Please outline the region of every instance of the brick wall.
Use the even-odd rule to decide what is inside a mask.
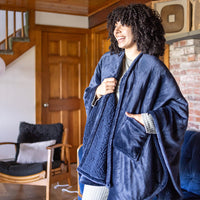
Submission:
[[[184,96],[187,100],[189,104],[189,118],[188,129],[191,129],[200,130],[200,39],[190,39],[188,40],[184,40],[177,42],[174,43],[170,45],[170,70],[174,76]]]

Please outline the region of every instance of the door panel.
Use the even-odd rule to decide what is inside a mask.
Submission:
[[[103,54],[109,51],[110,41],[109,39],[108,41],[108,37],[107,24],[105,23],[103,24],[98,26],[91,29],[92,36],[91,53],[91,63],[92,67],[90,71],[90,76],[91,78],[93,74],[96,66],[100,59]]]
[[[42,101],[43,105],[42,112],[42,123],[55,123],[59,122],[63,123],[65,128],[68,128],[69,133],[68,138],[68,142],[72,145],[71,154],[71,161],[76,163],[76,155],[77,147],[81,144],[82,140],[83,132],[83,128],[85,124],[85,110],[83,100],[83,93],[86,87],[86,56],[85,52],[86,44],[86,34],[55,33],[47,32],[43,32],[42,37],[43,44],[42,57]]]

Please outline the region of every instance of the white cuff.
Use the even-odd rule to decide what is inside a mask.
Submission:
[[[143,113],[141,114],[142,116],[142,120],[143,118],[144,125],[146,132],[147,133],[152,134],[156,134],[155,125],[154,126],[153,116],[152,118],[151,114],[147,113]]]

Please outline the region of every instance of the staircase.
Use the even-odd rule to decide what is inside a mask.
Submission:
[[[34,16],[34,12],[28,11],[20,11],[4,10],[0,10],[0,17],[1,21],[0,26],[0,56],[4,61],[6,65],[7,65],[23,54],[26,51],[34,45],[34,35],[30,28],[31,22],[34,24]],[[33,18],[33,20],[30,19],[30,17]]]

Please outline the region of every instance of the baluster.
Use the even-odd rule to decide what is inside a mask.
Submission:
[[[8,50],[8,12],[6,9],[6,21],[5,34],[5,50]]]
[[[21,26],[22,24],[21,32],[21,36],[23,39],[24,35],[24,17],[23,13],[25,12],[21,12]]]
[[[16,11],[13,11],[13,37],[16,37]]]

